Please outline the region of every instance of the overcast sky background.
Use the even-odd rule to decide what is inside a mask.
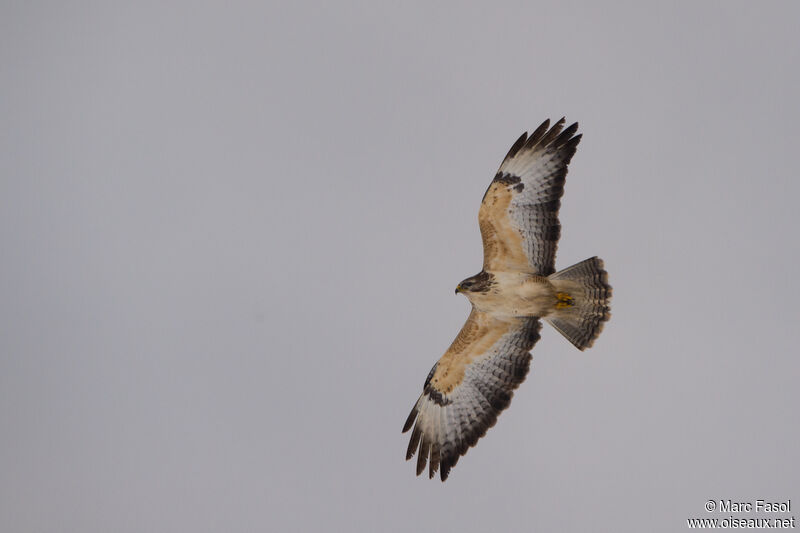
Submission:
[[[798,240],[800,45],[797,2],[571,3],[364,3],[20,2],[0,8],[0,530],[9,532],[428,531],[684,531],[687,517],[729,517],[703,510],[708,499],[800,501]],[[614,290],[611,321],[593,349],[580,353],[547,325],[535,349],[531,372],[498,423],[454,469],[447,483],[415,477],[400,430],[430,368],[454,338],[469,312],[467,299],[452,294],[456,283],[481,269],[478,204],[504,154],[521,132],[563,115],[580,123],[584,138],[570,168],[563,205],[559,269],[595,254],[604,258]]]

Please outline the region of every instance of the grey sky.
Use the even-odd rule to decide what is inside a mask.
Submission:
[[[800,8],[792,2],[617,3],[408,4],[366,3],[7,3],[0,10],[0,458],[0,530],[12,532],[273,531],[684,531],[687,517],[724,517],[702,509],[708,499],[800,501],[798,406],[798,245],[800,44],[796,31]],[[593,349],[582,354],[546,325],[528,378],[494,428],[453,470],[447,483],[414,477],[400,430],[430,368],[448,346],[469,313],[466,298],[452,296],[455,283],[479,270],[482,254],[477,222],[479,200],[507,149],[521,132],[563,115],[579,122],[584,136],[567,179],[558,267],[600,254],[615,286],[611,321]]]

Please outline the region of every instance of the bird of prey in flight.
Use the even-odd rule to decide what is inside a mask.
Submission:
[[[454,291],[468,297],[472,305],[471,313],[453,343],[428,374],[421,394],[404,425],[403,432],[412,431],[406,457],[410,460],[417,452],[416,475],[424,471],[427,463],[430,479],[439,469],[442,482],[446,480],[452,467],[496,422],[498,416],[510,403],[514,391],[527,375],[532,357],[530,351],[540,337],[541,319],[550,324],[581,351],[591,346],[609,317],[611,291],[602,260],[594,256],[556,273],[555,256],[561,228],[558,216],[568,165],[581,139],[575,123],[565,129],[563,117],[551,127],[548,119],[529,136],[525,133],[513,144],[483,197],[478,216],[484,251],[483,268],[479,273],[462,281]]]

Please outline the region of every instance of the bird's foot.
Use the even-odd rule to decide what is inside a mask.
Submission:
[[[558,301],[556,304],[556,309],[561,309],[568,308],[574,306],[574,299],[567,293],[560,292],[556,294]]]

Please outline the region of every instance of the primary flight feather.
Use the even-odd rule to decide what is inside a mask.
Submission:
[[[512,145],[484,196],[479,211],[479,222],[484,251],[483,270],[457,285],[456,292],[466,295],[472,305],[472,311],[453,343],[428,374],[423,389],[403,428],[403,432],[412,431],[406,457],[410,460],[417,453],[417,476],[427,468],[431,479],[439,469],[442,482],[446,480],[452,467],[495,423],[499,414],[509,405],[515,389],[524,381],[530,366],[530,351],[539,339],[540,319],[547,321],[580,350],[590,347],[608,319],[611,291],[601,259],[594,257],[560,271],[555,272],[555,256],[561,228],[558,216],[568,165],[581,139],[575,123],[565,129],[563,117],[551,127],[548,119],[530,135],[524,134]]]

